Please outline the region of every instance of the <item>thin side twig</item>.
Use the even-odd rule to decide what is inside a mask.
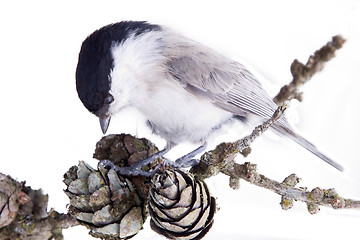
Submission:
[[[346,199],[338,195],[334,189],[324,189],[317,187],[309,191],[305,188],[296,188],[295,185],[301,180],[295,174],[291,174],[281,182],[270,179],[263,175],[258,173],[256,165],[247,162],[243,164],[238,164],[232,161],[232,163],[222,167],[219,171],[231,177],[245,180],[260,187],[268,189],[282,196],[280,204],[284,210],[291,209],[294,200],[305,202],[307,205],[308,210],[312,215],[320,211],[319,206],[330,206],[335,209],[339,209],[360,208],[360,201],[350,199]]]
[[[273,99],[278,105],[282,105],[284,101],[295,99],[302,101],[302,93],[298,91],[298,88],[309,80],[316,73],[323,69],[325,63],[331,60],[335,56],[335,52],[342,47],[346,40],[342,37],[340,35],[332,36],[332,40],[318,50],[312,55],[309,58],[305,65],[300,62],[296,59],[292,63],[290,68],[293,79],[289,84],[282,87],[277,95]]]

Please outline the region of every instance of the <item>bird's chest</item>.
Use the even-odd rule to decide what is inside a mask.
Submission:
[[[154,132],[164,138],[167,142],[176,144],[187,141],[192,142],[197,142],[205,140],[212,131],[233,116],[232,114],[217,107],[206,99],[192,95],[179,85],[175,84],[172,84],[168,86],[163,85],[158,88],[153,90],[151,96],[149,96],[144,104],[138,108],[147,119]]]

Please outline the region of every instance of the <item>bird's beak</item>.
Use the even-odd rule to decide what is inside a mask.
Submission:
[[[105,133],[106,135],[107,129],[108,129],[111,117],[110,114],[109,116],[101,117],[99,117],[99,118],[101,129],[104,135]]]

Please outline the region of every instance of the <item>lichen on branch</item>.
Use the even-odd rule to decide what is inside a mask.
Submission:
[[[79,224],[71,215],[59,213],[53,210],[47,211],[48,199],[48,195],[42,193],[41,189],[37,190],[33,190],[31,187],[25,186],[25,182],[19,182],[10,177],[0,173],[0,239],[5,240],[21,239],[24,240],[37,240],[52,239],[61,240],[63,239],[62,230]]]

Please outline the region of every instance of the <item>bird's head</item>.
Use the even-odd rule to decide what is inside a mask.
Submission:
[[[129,104],[126,95],[128,95],[125,89],[116,82],[114,78],[119,78],[119,73],[113,70],[116,65],[116,60],[114,56],[114,48],[124,43],[129,38],[154,30],[159,30],[159,26],[150,24],[145,22],[121,22],[105,26],[97,30],[87,37],[82,44],[78,59],[78,63],[76,71],[76,88],[80,99],[86,108],[99,118],[102,131],[105,135],[109,125],[111,116],[121,109],[125,107]],[[116,84],[118,86],[112,86]]]

